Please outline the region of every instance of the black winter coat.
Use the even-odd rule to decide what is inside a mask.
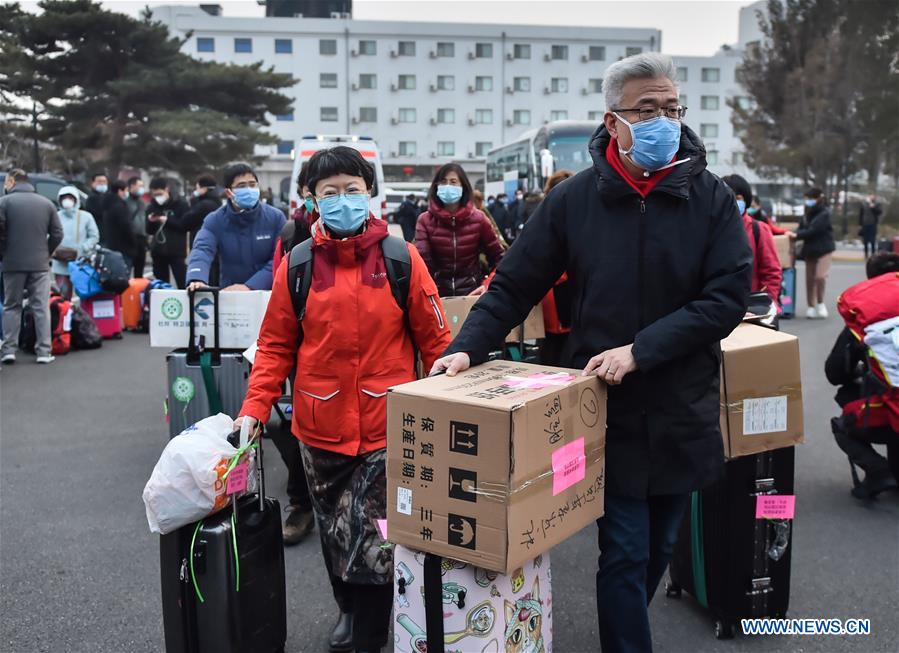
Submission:
[[[165,204],[161,205],[152,200],[147,207],[147,234],[153,236],[150,248],[153,255],[169,257],[179,259],[187,259],[187,228],[184,218],[190,208],[184,198],[170,198]],[[157,221],[150,221],[148,216],[165,214],[167,219],[164,225]]]
[[[745,231],[732,194],[720,179],[706,170],[705,150],[696,134],[683,125],[678,159],[689,157],[658,184],[644,200],[616,173],[604,156],[611,136],[603,126],[593,135],[589,149],[595,164],[552,189],[504,258],[486,294],[477,303],[448,352],[468,352],[474,365],[485,361],[487,354],[532,309],[566,270],[572,290],[571,330],[562,363],[580,369],[599,352],[631,344],[639,370],[626,376],[621,386],[609,387],[606,462],[607,492],[611,495],[641,498],[651,495],[685,493],[716,480],[723,468],[723,447],[719,424],[719,386],[720,342],[743,318],[750,287],[752,257]]]
[[[801,254],[801,260],[817,259],[836,250],[830,211],[825,206],[817,205],[806,213],[796,233],[797,240],[802,241]]]
[[[190,242],[191,246],[204,221],[205,217],[209,214],[220,208],[222,204],[222,196],[214,189],[210,189],[199,198],[191,198],[190,207],[184,215],[182,220],[183,226],[190,234]]]
[[[116,194],[108,193],[105,200],[102,221],[102,227],[100,231],[100,242],[104,247],[121,253],[130,258],[134,256],[137,245],[137,240],[134,233],[130,210],[126,202]]]

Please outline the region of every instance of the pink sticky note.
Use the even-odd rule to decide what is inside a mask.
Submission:
[[[574,441],[559,448],[552,455],[553,481],[553,496],[557,495],[585,478],[586,471],[585,438],[579,438]]]
[[[793,519],[795,512],[795,495],[761,495],[757,497],[756,510],[756,519]]]
[[[387,519],[377,519],[376,522],[377,527],[381,535],[382,539],[387,540]]]
[[[240,493],[246,490],[248,477],[248,464],[245,462],[237,465],[229,472],[227,479],[226,494],[229,495]]]

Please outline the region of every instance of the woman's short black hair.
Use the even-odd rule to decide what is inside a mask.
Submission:
[[[373,166],[365,160],[358,150],[347,146],[336,146],[331,148],[318,150],[303,167],[301,174],[306,170],[305,184],[314,196],[318,182],[333,176],[343,174],[363,178],[367,189],[372,191],[374,184],[375,172]]]
[[[742,196],[747,205],[751,202],[752,196],[751,187],[747,180],[741,176],[736,174],[731,174],[722,178],[722,181],[733,191],[735,196],[738,195]]]
[[[437,189],[441,182],[449,173],[454,172],[459,176],[463,191],[460,200],[460,206],[465,206],[471,201],[472,193],[472,186],[463,168],[458,163],[448,163],[439,168],[433,179],[428,195],[429,199],[435,202],[439,206],[443,208],[444,204],[437,196]]]
[[[309,167],[307,162],[302,165],[297,178],[297,187],[298,193],[302,193],[303,186],[308,186],[308,177]]]
[[[231,188],[236,178],[251,173],[258,183],[258,177],[253,168],[249,164],[241,162],[230,165],[224,170],[223,179],[223,184],[224,188]]]
[[[869,279],[874,277],[893,272],[899,272],[899,254],[893,252],[881,251],[872,255],[868,260],[866,264],[866,275]]]

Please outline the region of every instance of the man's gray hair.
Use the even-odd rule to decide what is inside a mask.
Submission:
[[[648,52],[631,56],[620,60],[611,65],[606,71],[603,86],[606,108],[607,112],[621,107],[624,84],[633,79],[669,78],[677,88],[677,71],[673,61],[669,55],[655,52]]]

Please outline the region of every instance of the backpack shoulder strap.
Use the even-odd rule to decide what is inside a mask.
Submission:
[[[396,236],[389,235],[381,241],[382,252],[385,260],[386,272],[393,296],[401,310],[406,314],[411,280],[411,259],[406,241]]]
[[[755,247],[756,253],[759,249],[760,237],[760,228],[759,224],[756,220],[752,220],[751,224],[755,243]]]
[[[298,322],[302,322],[305,315],[306,303],[311,285],[312,277],[313,249],[312,250],[313,240],[309,238],[291,249],[289,259],[288,278],[290,286],[291,299]]]

